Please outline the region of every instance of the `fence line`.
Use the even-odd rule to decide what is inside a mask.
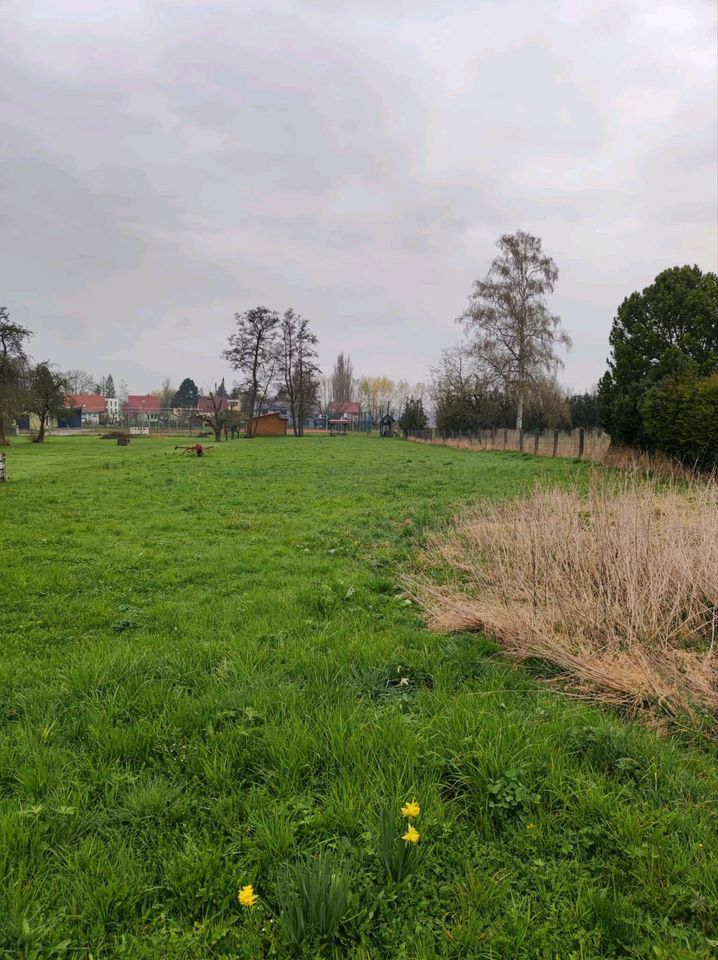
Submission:
[[[488,428],[475,431],[450,431],[434,429],[411,431],[404,435],[409,440],[478,451],[491,450],[524,452],[538,456],[577,458],[603,462],[610,445],[610,437],[601,430],[580,428],[569,430],[528,431],[504,428]]]

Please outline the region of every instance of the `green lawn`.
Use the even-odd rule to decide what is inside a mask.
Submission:
[[[388,440],[312,437],[229,442],[202,459],[175,456],[172,441],[137,439],[127,449],[93,438],[51,439],[42,446],[16,441],[9,452],[10,483],[0,486],[2,657],[0,665],[0,849],[3,877],[0,931],[1,957],[170,958],[462,958],[586,960],[599,957],[706,958],[718,956],[718,775],[714,758],[551,691],[504,661],[490,642],[474,636],[439,636],[424,630],[417,609],[401,597],[400,579],[422,530],[471,497],[517,496],[536,478],[581,475],[582,465],[513,454],[478,454]],[[321,852],[345,874],[351,893],[348,912],[336,935],[288,946],[280,914],[289,904],[280,879],[288,863]],[[421,805],[418,866],[402,885],[388,881],[378,850],[378,809],[416,799]],[[251,882],[262,899],[253,909],[239,907],[236,890]]]

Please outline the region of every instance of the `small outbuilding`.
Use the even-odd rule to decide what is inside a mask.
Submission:
[[[381,419],[379,424],[381,437],[390,437],[394,435],[394,427],[395,419],[391,414],[387,413]]]
[[[278,413],[266,413],[254,417],[253,424],[253,436],[285,436],[287,433],[287,420]]]

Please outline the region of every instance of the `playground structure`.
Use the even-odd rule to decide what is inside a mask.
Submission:
[[[339,419],[330,419],[328,422],[329,432],[329,436],[346,436],[349,427],[351,423],[350,419],[344,418]]]

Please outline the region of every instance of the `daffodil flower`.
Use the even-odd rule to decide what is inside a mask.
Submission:
[[[408,827],[406,834],[402,835],[402,839],[408,843],[413,844],[417,844],[420,838],[420,835],[413,825]]]
[[[258,898],[255,893],[252,885],[248,884],[241,888],[238,893],[238,902],[244,907],[250,908],[254,905]]]

